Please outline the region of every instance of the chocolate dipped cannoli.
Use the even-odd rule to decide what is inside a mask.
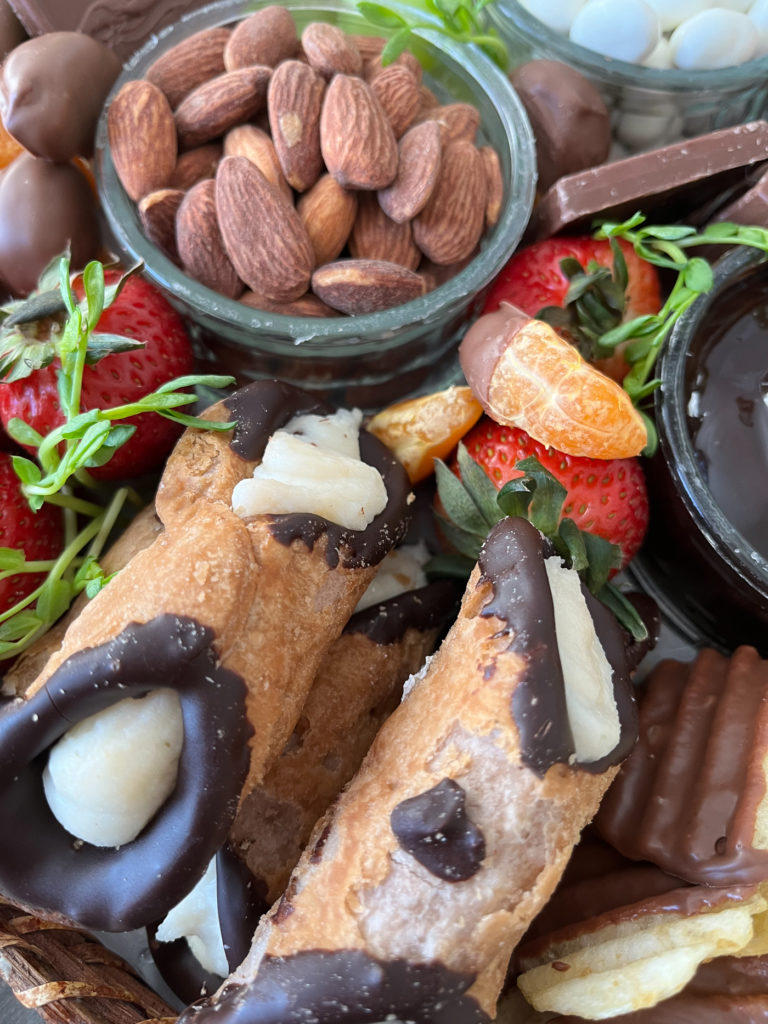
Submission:
[[[230,432],[187,430],[169,459],[155,503],[163,528],[76,617],[23,698],[9,701],[0,713],[0,807],[20,825],[0,836],[0,889],[15,903],[101,930],[128,930],[159,919],[192,889],[226,839],[239,802],[259,783],[291,734],[325,651],[342,629],[380,561],[404,534],[409,487],[403,469],[374,437],[358,434],[359,416],[332,412],[306,393],[283,383],[265,381],[249,385],[209,411],[208,418],[236,422]],[[291,477],[303,466],[308,479],[298,478],[298,491],[319,496],[321,512],[291,504],[296,495],[269,467],[270,446],[275,440],[289,451]],[[254,481],[258,494],[238,500],[235,486]],[[326,517],[339,513],[342,526]],[[122,780],[116,796],[112,777]]]
[[[282,899],[259,925],[248,957],[213,999],[182,1014],[182,1024],[259,1024],[313,1021],[319,1024],[388,1020],[479,1024],[492,1019],[512,949],[555,885],[579,835],[634,740],[635,718],[621,631],[611,613],[583,591],[576,572],[565,568],[541,534],[524,519],[503,519],[489,534],[469,583],[457,621],[427,668],[414,679],[402,704],[381,728],[359,773],[316,829]]]
[[[730,658],[704,649],[690,666],[669,660],[659,664],[640,689],[640,738],[608,793],[596,819],[596,828],[610,844],[577,851],[569,885],[555,896],[518,952],[521,991],[537,1009],[595,1019],[634,1014],[653,1006],[663,1020],[673,1020],[678,1007],[687,1007],[703,963],[731,955],[750,959],[768,954],[768,841],[766,837],[768,663],[751,647],[739,647]],[[667,1014],[666,1001],[682,992]]]

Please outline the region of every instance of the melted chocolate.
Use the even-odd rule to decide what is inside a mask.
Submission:
[[[553,601],[543,559],[554,553],[548,542],[527,520],[509,517],[494,527],[484,545],[478,561],[481,577],[492,585],[492,594],[481,613],[483,617],[496,617],[506,624],[505,635],[509,636],[509,649],[521,655],[527,663],[525,677],[515,689],[512,699],[512,713],[520,735],[521,759],[536,773],[543,776],[553,764],[571,764],[575,753],[573,739],[567,713],[563,675],[557,646]],[[624,638],[615,618],[601,603],[584,591],[597,633],[613,672],[614,693],[621,727],[620,742],[610,754],[597,761],[572,765],[588,772],[597,773],[622,760],[632,745],[636,736],[634,702],[626,669]]]
[[[326,559],[330,567],[356,568],[376,564],[402,540],[408,525],[406,513],[411,484],[403,467],[380,441],[365,430],[360,435],[361,459],[378,470],[383,478],[388,498],[386,508],[362,531],[349,530],[316,515],[299,513],[271,516],[271,533],[278,542],[287,546],[299,539],[311,550],[321,537],[327,535]],[[258,381],[240,389],[223,403],[231,418],[238,420],[231,443],[232,450],[247,461],[260,460],[271,434],[283,427],[295,416],[301,414],[329,414],[333,410],[313,396],[287,383],[278,381]]]
[[[229,832],[249,763],[248,741],[251,731],[245,713],[245,685],[242,678],[219,666],[210,630],[191,619],[163,614],[144,624],[132,624],[107,643],[77,652],[65,661],[42,688],[29,699],[8,701],[0,713],[0,817],[15,826],[0,831],[0,889],[12,900],[58,913],[83,925],[106,931],[126,931],[160,919],[192,889]],[[43,792],[42,777],[48,749],[75,723],[127,697],[141,697],[154,688],[172,686],[180,696],[185,738],[174,792],[137,838],[121,848],[100,848],[75,840],[54,818]]]
[[[656,667],[642,691],[639,741],[607,795],[597,818],[600,833],[627,857],[652,861],[668,872],[692,882],[718,886],[761,883],[768,874],[768,851],[752,848],[757,810],[765,794],[763,763],[768,726],[765,710],[768,693],[768,662],[761,660],[753,648],[741,647],[728,659],[711,650],[702,651],[690,667],[670,660]]]
[[[344,629],[343,633],[362,633],[377,645],[389,645],[399,642],[409,628],[423,632],[446,625],[454,616],[460,600],[456,585],[448,580],[440,580],[425,586],[409,591],[356,613],[350,619]]]
[[[392,811],[390,821],[393,832],[400,846],[435,876],[450,882],[464,881],[474,876],[480,868],[485,857],[485,840],[482,832],[467,816],[465,805],[466,794],[462,787],[452,779],[446,778],[429,790],[399,803]]]
[[[179,1024],[368,1024],[389,1019],[417,1024],[486,1024],[491,1020],[466,992],[474,980],[473,976],[452,971],[438,962],[415,964],[404,960],[380,961],[359,950],[328,952],[308,950],[282,958],[265,957],[254,980],[249,985],[229,985],[217,1001],[188,1008],[179,1019]]]

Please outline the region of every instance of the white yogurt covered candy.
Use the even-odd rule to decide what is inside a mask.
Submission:
[[[768,54],[768,0],[756,0],[748,10],[748,16],[755,26],[758,33],[758,46],[755,56],[759,57]]]
[[[569,32],[574,19],[587,0],[521,0],[522,5],[547,26],[558,32],[565,34]]]
[[[176,691],[160,688],[139,699],[128,698],[75,724],[51,749],[43,777],[44,791],[52,812],[63,827],[77,838],[100,847],[117,847],[134,840],[174,789],[184,734],[180,702]]]
[[[640,63],[652,52],[659,42],[661,31],[657,14],[644,0],[588,0],[575,17],[570,30],[570,38],[573,42],[612,58],[632,63]]]
[[[759,39],[757,27],[746,14],[722,8],[713,8],[697,15],[683,23],[671,34],[670,45],[675,66],[685,70],[712,70],[740,64],[752,59],[757,54]]]
[[[669,42],[666,36],[662,36],[654,50],[646,57],[642,63],[647,67],[667,70],[673,66],[672,54]]]
[[[647,4],[657,13],[662,31],[669,32],[689,18],[713,6],[712,0],[646,0]]]
[[[234,488],[232,502],[235,512],[242,517],[263,514],[307,513],[318,515],[348,529],[363,530],[387,504],[386,489],[379,471],[360,460],[359,445],[359,428],[363,418],[360,411],[340,410],[332,416],[302,415],[291,420],[284,429],[276,431],[269,440],[260,465],[254,470],[253,477],[239,482]]]

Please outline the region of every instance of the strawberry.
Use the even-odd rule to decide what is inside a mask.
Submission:
[[[639,316],[657,313],[662,305],[659,280],[656,268],[637,255],[631,245],[622,239],[617,241],[597,240],[587,236],[547,238],[516,252],[496,279],[487,297],[483,312],[497,311],[501,302],[508,302],[533,317],[546,320],[578,348],[584,357],[600,366],[603,371],[620,380],[628,368],[620,354],[611,360],[612,352],[600,349],[599,337],[621,323]]]
[[[10,455],[0,451],[0,548],[7,548],[22,552],[28,561],[43,561],[56,558],[63,548],[62,511],[52,505],[45,505],[37,512],[32,511],[21,489],[21,483],[13,468]],[[0,581],[0,612],[6,611],[33,591],[45,578],[46,572],[17,574]]]
[[[567,455],[533,440],[523,429],[498,425],[488,417],[484,417],[464,436],[464,444],[469,454],[482,468],[498,489],[510,480],[521,477],[525,474],[514,466],[531,455],[566,488],[567,493],[562,510],[562,516],[571,518],[582,531],[595,534],[621,547],[621,568],[625,566],[639,549],[647,527],[649,506],[643,470],[638,458],[602,460]]]
[[[114,302],[104,310],[95,329],[99,334],[129,338],[143,343],[144,347],[112,352],[83,370],[80,407],[84,411],[133,403],[168,381],[191,372],[195,364],[191,344],[180,316],[154,286],[143,278],[134,275],[127,279]],[[3,347],[3,367],[6,379],[0,386],[0,419],[5,427],[12,418],[22,419],[43,436],[65,421],[59,402],[57,377],[60,361],[50,349],[50,317],[32,323],[23,323],[23,356],[18,332]],[[105,465],[90,470],[93,476],[103,479],[121,479],[142,474],[160,466],[180,433],[179,425],[152,413],[145,413],[132,420],[136,431]],[[14,359],[36,367],[29,376],[20,376],[13,364]],[[105,270],[106,287],[116,284],[122,273],[116,270]],[[81,276],[72,283],[76,299],[83,299],[84,288]],[[41,351],[39,358],[29,351],[36,343]]]

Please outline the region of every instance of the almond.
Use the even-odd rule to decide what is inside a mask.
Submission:
[[[420,87],[412,73],[405,66],[392,64],[386,68],[371,81],[371,88],[378,98],[387,115],[395,135],[398,140],[418,116],[421,106]]]
[[[404,50],[396,59],[385,66],[381,61],[381,54],[367,61],[364,68],[364,77],[370,82],[387,67],[392,66],[402,66],[409,69],[419,84],[421,83],[423,71],[420,61],[410,52]]]
[[[334,77],[328,87],[323,104],[320,125],[321,150],[328,170],[342,186],[370,190],[383,188],[392,183],[396,173],[398,156],[396,139],[383,108],[369,85],[359,78],[339,74]]]
[[[283,174],[272,139],[267,132],[252,124],[238,125],[229,131],[224,139],[224,156],[242,156],[250,160],[262,173],[269,182],[281,191],[289,203],[293,204],[293,194]]]
[[[397,176],[389,187],[378,192],[378,200],[383,211],[395,222],[400,223],[411,220],[424,208],[435,186],[440,168],[441,154],[440,127],[433,121],[426,121],[409,129],[401,139],[398,146],[399,154]]]
[[[483,159],[486,178],[487,194],[485,221],[487,229],[493,227],[498,221],[503,201],[504,189],[503,179],[499,157],[495,149],[489,146],[483,146],[478,149]]]
[[[367,260],[382,260],[400,265],[410,270],[416,270],[421,260],[421,253],[414,243],[410,222],[397,223],[389,218],[381,208],[375,193],[360,193],[357,216],[349,240],[349,249],[353,258]]]
[[[336,317],[340,314],[327,305],[310,291],[292,302],[282,303],[274,302],[252,291],[246,291],[240,298],[241,302],[255,309],[287,316],[292,316],[323,318]]]
[[[460,261],[470,254],[478,243],[483,231],[486,205],[486,179],[482,156],[471,142],[461,140],[450,143],[444,148],[438,180],[427,204],[413,222],[414,240],[423,253],[437,264],[446,265]]]
[[[314,253],[306,230],[295,209],[249,160],[243,157],[225,157],[219,165],[216,178],[216,203],[220,228],[226,250],[239,276],[250,289],[276,302],[287,302],[298,298],[307,291],[314,263]]]
[[[230,30],[224,27],[214,27],[196,33],[176,45],[160,56],[148,69],[145,77],[163,91],[172,107],[176,107],[187,94],[208,80],[224,72],[224,50],[230,35]]]
[[[293,58],[298,53],[299,41],[291,14],[284,8],[278,5],[271,5],[261,9],[243,20],[234,29],[224,53],[224,60],[227,71],[256,64],[275,67],[283,61]]]
[[[179,208],[176,219],[176,233],[178,252],[185,272],[204,285],[230,298],[238,298],[243,290],[243,285],[225,250],[217,217],[214,179],[206,179],[193,186],[185,196]]]
[[[174,188],[166,188],[149,193],[141,199],[138,205],[139,216],[145,235],[154,244],[175,263],[180,264],[180,259],[177,247],[175,225],[177,212],[184,197],[184,191]]]
[[[317,269],[312,276],[312,289],[322,300],[333,308],[350,315],[359,315],[388,309],[422,296],[425,292],[425,283],[419,275],[403,267],[384,261],[347,259],[328,264]]]
[[[223,134],[229,129],[248,120],[257,114],[265,105],[268,84],[272,73],[270,68],[265,66],[254,66],[225,73],[201,85],[184,99],[175,112],[176,127],[181,148],[188,149],[199,146]]]
[[[169,187],[185,191],[201,180],[214,177],[217,165],[222,155],[222,146],[217,143],[211,143],[183,152],[179,157],[169,183]]]
[[[325,174],[298,200],[297,211],[307,230],[315,255],[316,265],[321,265],[335,259],[342,251],[347,241],[357,214],[358,202],[356,193],[345,190],[330,174]]]
[[[269,87],[267,100],[270,125],[274,144],[285,178],[294,189],[302,193],[314,184],[323,171],[320,141],[320,119],[326,82],[311,68],[298,60],[284,61],[274,72]]]
[[[386,38],[379,36],[373,36],[354,34],[350,34],[350,38],[358,50],[364,62],[364,63],[374,58],[379,57],[386,43]]]
[[[475,141],[480,120],[480,114],[476,107],[467,103],[455,103],[431,108],[419,117],[420,122],[427,119],[437,121],[441,128],[441,137],[444,145],[449,142],[458,140]]]
[[[175,167],[177,156],[177,140],[173,114],[165,94],[155,85],[145,80],[126,82],[113,99],[108,112],[108,134],[111,153],[117,174],[127,193],[136,202],[151,191],[167,186]]]
[[[420,87],[421,108],[423,113],[427,111],[440,106],[440,101],[436,96],[429,88],[429,87],[422,83]]]
[[[349,36],[336,26],[325,22],[312,22],[306,26],[301,37],[301,46],[309,64],[328,81],[336,73],[358,75],[362,72],[363,61],[359,51]]]

